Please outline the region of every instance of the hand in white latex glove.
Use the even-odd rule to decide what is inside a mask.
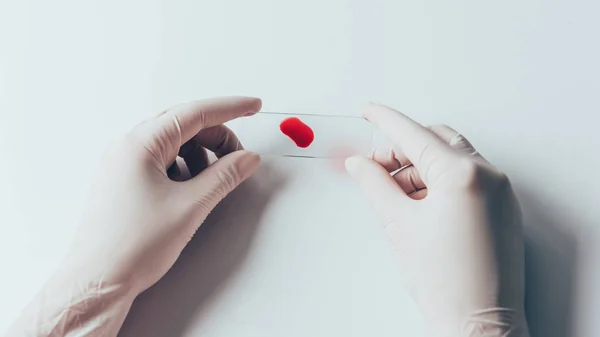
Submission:
[[[112,336],[116,335],[134,298],[161,278],[175,262],[182,250],[217,203],[257,169],[260,160],[258,155],[242,150],[237,138],[223,123],[238,117],[258,112],[262,102],[256,98],[232,97],[198,101],[179,105],[137,126],[127,135],[110,146],[103,159],[99,177],[93,187],[71,250],[61,268],[38,295],[11,331],[11,336]],[[209,166],[206,149],[215,153],[220,159]]]
[[[356,179],[381,218],[402,266],[408,288],[425,315],[431,336],[528,336],[523,310],[524,292],[523,240],[520,208],[507,177],[486,161],[460,134],[446,126],[425,128],[402,114],[387,107],[372,104],[365,109],[364,117],[385,133],[394,145],[391,149],[377,149],[371,158],[353,157],[346,161],[347,170]],[[402,167],[406,167],[394,175],[389,174]]]
[[[232,119],[260,111],[261,100],[253,98],[234,97],[205,100],[179,105],[138,126],[124,138],[112,145],[108,151],[104,160],[100,178],[94,186],[72,249],[73,265],[88,265],[99,271],[106,281],[129,284],[139,293],[159,280],[171,267],[182,250],[211,211],[225,196],[256,170],[260,160],[258,155],[242,150],[238,140],[231,130],[222,124]],[[193,178],[179,183],[185,171],[177,163],[171,168],[179,154]],[[221,158],[212,165],[208,166],[206,148]]]

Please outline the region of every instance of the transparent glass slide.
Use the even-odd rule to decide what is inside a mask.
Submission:
[[[272,112],[260,112],[253,116],[238,119],[234,129],[241,142],[246,149],[262,155],[315,158],[334,158],[352,155],[368,155],[373,145],[374,130],[371,124],[362,118],[358,117],[299,114]],[[314,136],[313,142],[306,148],[298,147],[292,139],[281,131],[280,126],[283,121],[290,118],[297,118],[312,129]]]

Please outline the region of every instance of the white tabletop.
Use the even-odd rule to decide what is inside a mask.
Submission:
[[[276,1],[155,1],[1,0],[0,5],[0,267],[0,331],[4,330],[59,262],[74,231],[81,206],[104,144],[111,138],[174,103],[208,96],[238,94],[261,96],[266,110],[344,115],[357,114],[364,102],[373,101],[393,105],[424,124],[447,123],[467,135],[485,156],[510,175],[523,205],[528,235],[528,308],[533,336],[600,336],[600,247],[600,165],[598,128],[600,60],[598,40],[600,3],[593,1],[454,1]],[[122,336],[414,336],[421,328],[418,312],[400,285],[397,267],[377,222],[355,187],[320,160],[270,159],[261,168],[259,193],[250,203],[242,202],[253,185],[249,183],[223,205],[200,231],[200,235],[169,275],[136,303]]]

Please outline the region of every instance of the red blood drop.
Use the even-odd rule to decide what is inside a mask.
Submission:
[[[307,125],[302,122],[299,118],[291,117],[286,119],[281,122],[280,127],[281,132],[288,136],[288,137],[294,141],[297,146],[302,148],[306,148],[313,142],[314,138],[314,133],[312,129]]]

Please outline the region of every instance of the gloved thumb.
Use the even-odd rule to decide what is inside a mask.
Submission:
[[[203,213],[202,216],[206,217],[219,202],[224,198],[233,190],[256,171],[260,163],[260,158],[257,154],[244,150],[233,152],[221,158],[207,168],[195,177],[187,181],[190,197],[200,206],[199,211]]]
[[[358,184],[379,215],[385,217],[394,211],[397,206],[402,202],[410,199],[404,192],[385,168],[384,168],[376,162],[365,157],[355,156],[347,159],[345,163],[346,169]]]

